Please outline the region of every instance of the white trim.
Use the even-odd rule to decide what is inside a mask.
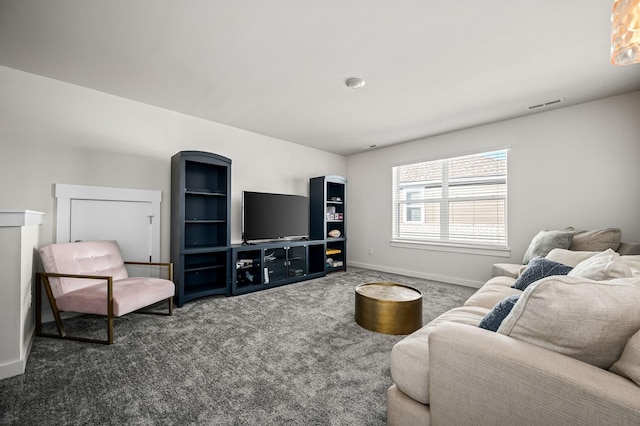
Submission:
[[[70,242],[71,230],[71,204],[72,200],[92,200],[115,201],[146,202],[151,204],[152,216],[157,219],[152,221],[152,231],[151,251],[152,261],[160,261],[160,206],[162,195],[161,190],[150,190],[125,188],[102,187],[81,185],[61,184],[54,184],[54,196],[56,200],[56,243]]]
[[[441,282],[451,284],[459,285],[472,288],[479,288],[486,283],[485,282],[470,280],[447,276],[431,274],[403,269],[370,264],[362,262],[355,262],[349,261],[348,266],[363,268],[377,271],[386,272],[395,274]]]
[[[0,210],[0,227],[17,227],[35,225],[41,225],[44,221],[44,213],[30,210]]]
[[[400,248],[437,251],[459,253],[479,255],[503,257],[511,257],[511,248],[487,247],[482,247],[478,246],[474,247],[466,245],[459,245],[442,243],[424,242],[394,239],[390,241],[390,246]]]

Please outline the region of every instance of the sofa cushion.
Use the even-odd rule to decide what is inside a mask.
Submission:
[[[84,242],[63,243],[53,244],[43,247],[39,251],[45,272],[55,273],[89,275],[97,275],[112,276],[114,280],[124,279],[128,277],[128,273],[121,255],[120,249],[116,241],[82,241]],[[53,294],[56,299],[69,292],[93,286],[104,281],[87,279],[71,278],[51,278],[50,283]]]
[[[581,231],[575,232],[570,249],[577,251],[603,251],[608,249],[617,250],[621,243],[621,230],[618,228],[608,228],[604,229],[589,231]]]
[[[630,338],[626,344],[620,359],[614,363],[610,370],[615,373],[631,380],[640,386],[640,329]]]
[[[497,263],[492,265],[492,277],[505,276],[505,277],[518,278],[521,269],[524,265],[520,264],[508,263]]]
[[[501,300],[509,296],[522,293],[521,291],[511,287],[515,281],[515,278],[505,277],[494,277],[488,281],[474,294],[464,303],[464,306],[472,306],[481,307],[490,310]]]
[[[541,257],[537,257],[530,261],[526,268],[516,280],[512,286],[514,288],[524,291],[529,285],[538,280],[549,276],[560,275],[567,275],[573,268],[567,265],[549,260]]]
[[[600,252],[596,251],[572,251],[572,250],[556,248],[551,251],[545,258],[549,260],[564,264],[573,267],[577,266],[581,262]]]
[[[479,324],[479,327],[491,331],[497,331],[504,319],[508,315],[519,298],[521,296],[517,294],[505,298],[498,302],[490,312],[483,318]]]
[[[620,245],[616,251],[622,255],[640,255],[640,243],[633,243],[621,242],[621,244]]]
[[[524,256],[523,264],[528,264],[534,257],[545,257],[553,248],[560,248],[569,249],[572,243],[574,231],[572,230],[542,230],[532,240]]]
[[[607,250],[590,257],[577,265],[568,275],[574,277],[586,278],[597,281],[608,280],[619,278],[626,278],[632,276],[632,272],[629,266],[622,260],[620,255],[611,249]]]
[[[465,306],[452,309],[444,313],[420,329],[406,337],[394,345],[391,352],[391,374],[394,382],[401,391],[413,399],[424,404],[429,402],[428,378],[429,362],[428,336],[439,323],[453,322],[477,327],[480,322],[490,310],[479,307],[469,307]]]
[[[527,288],[509,314],[502,323],[497,332],[580,360],[607,370],[620,356],[627,341],[640,327],[640,278],[629,278],[606,281],[597,281],[571,276],[553,276],[538,281]]]
[[[621,258],[630,268],[633,277],[640,276],[640,255],[623,255],[625,256],[621,256]]]

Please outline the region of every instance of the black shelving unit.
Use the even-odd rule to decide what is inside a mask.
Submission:
[[[325,239],[325,269],[329,272],[339,270],[346,271],[346,251],[347,231],[346,222],[347,218],[346,203],[346,178],[339,176],[323,176],[310,179],[310,238],[314,240]]]
[[[324,241],[285,241],[264,242],[248,245],[233,245],[231,251],[231,255],[234,266],[231,279],[231,294],[238,295],[293,283],[319,277],[325,275],[324,263],[326,246]]]
[[[176,284],[176,304],[179,308],[187,301],[206,296],[221,294],[230,294],[229,284],[230,280],[229,260],[230,232],[231,160],[220,155],[198,151],[183,151],[174,155],[171,160],[171,261],[174,265],[174,280]]]

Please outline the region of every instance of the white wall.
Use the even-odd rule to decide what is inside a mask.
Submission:
[[[180,150],[203,150],[232,158],[232,242],[240,242],[241,191],[246,189],[308,195],[308,178],[330,174],[346,175],[346,158],[314,149],[158,108],[88,89],[0,66],[0,208],[22,210],[27,209],[46,212],[40,236],[41,246],[54,240],[54,199],[52,195],[52,184],[59,183],[162,190],[161,260],[169,259],[170,180],[170,157]]]
[[[620,227],[624,241],[640,242],[640,91],[598,101],[456,132],[355,155],[348,157],[348,248],[349,264],[479,287],[490,276],[492,264],[498,262],[520,262],[532,237],[541,229],[555,229],[572,226],[578,229],[596,229],[606,227]],[[511,252],[510,258],[391,247],[391,166],[400,163],[494,149],[510,146],[508,180],[508,235]],[[367,255],[370,247],[374,255]]]

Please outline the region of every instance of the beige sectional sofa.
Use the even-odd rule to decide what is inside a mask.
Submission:
[[[575,276],[552,276],[535,281],[523,291],[511,287],[516,281],[515,277],[501,276],[493,277],[461,306],[450,310],[396,344],[391,353],[391,373],[394,384],[387,390],[387,417],[389,425],[518,425],[640,425],[640,255],[620,256],[611,250],[604,252],[574,251],[556,248],[546,255],[547,259],[575,267],[574,271],[585,271],[584,265],[607,269],[595,279]],[[479,328],[478,324],[502,299],[519,294],[519,298],[496,332]],[[520,264],[519,273],[527,269]]]

